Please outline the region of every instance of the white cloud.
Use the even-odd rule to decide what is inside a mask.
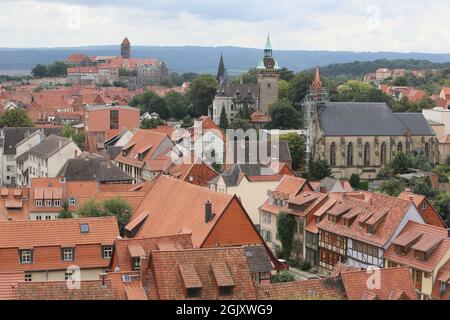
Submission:
[[[129,1],[109,0],[85,1],[67,0],[63,1],[49,0],[20,1],[0,0],[0,45],[6,47],[31,47],[118,44],[124,36],[128,36],[134,45],[191,45],[214,46],[228,45],[250,47],[262,47],[267,32],[271,33],[273,45],[277,49],[320,50],[389,51],[450,52],[447,19],[450,3],[445,0],[418,1],[358,0],[318,0],[314,1],[293,0],[277,1],[273,0],[185,1],[176,0],[152,1],[133,0]]]

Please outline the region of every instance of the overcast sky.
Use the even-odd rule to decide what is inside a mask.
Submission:
[[[274,49],[375,51],[428,52],[450,52],[450,42],[448,17],[450,10],[450,0],[371,0],[173,0],[0,0],[0,47],[46,47],[119,44],[124,36],[128,36],[133,45],[166,45],[237,46],[259,48],[264,45],[266,35],[270,32]]]

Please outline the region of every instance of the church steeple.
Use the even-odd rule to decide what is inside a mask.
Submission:
[[[266,44],[264,50],[264,56],[261,60],[257,67],[258,70],[264,70],[262,69],[271,70],[280,70],[279,66],[277,62],[273,57],[273,51],[271,42],[270,37],[270,35],[267,36]]]
[[[314,94],[317,94],[322,93],[322,89],[323,89],[321,80],[320,78],[319,67],[320,66],[316,65],[315,78],[312,84],[312,90]]]
[[[217,79],[218,82],[220,82],[221,78],[224,76],[225,70],[224,62],[222,53],[221,53],[219,65],[216,79]]]

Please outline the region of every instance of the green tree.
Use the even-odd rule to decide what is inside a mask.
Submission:
[[[289,100],[296,104],[301,103],[305,97],[308,92],[311,85],[314,79],[314,74],[311,72],[304,71],[295,75],[293,79],[291,79],[289,83],[288,94]]]
[[[68,201],[64,201],[62,207],[62,209],[58,216],[58,219],[69,219],[73,218],[73,216],[71,212],[69,210],[69,205]]]
[[[335,98],[336,101],[353,102],[389,102],[393,99],[382,92],[382,91],[367,83],[355,80],[351,80],[346,83],[342,85],[337,88],[337,94]]]
[[[359,188],[360,186],[361,181],[360,180],[360,176],[356,174],[352,174],[350,177],[349,181],[351,186],[353,187],[351,188]]]
[[[285,212],[281,212],[277,217],[277,233],[279,238],[282,245],[282,257],[286,260],[290,258],[292,250],[293,244],[294,235],[295,221],[295,216]]]
[[[154,119],[153,118],[151,119],[145,119],[141,121],[141,126],[140,124],[141,129],[153,129],[160,125],[164,125],[164,121],[162,119],[158,118]]]
[[[45,77],[47,74],[47,68],[46,66],[41,64],[37,64],[32,70],[31,73],[32,73],[34,77],[39,78]]]
[[[248,119],[244,119],[242,118],[238,115],[229,125],[228,128],[233,129],[242,129],[245,131],[253,127],[252,126],[252,125]]]
[[[75,128],[71,125],[69,124],[65,124],[62,129],[62,136],[67,138],[71,138],[74,142],[81,150],[85,150],[85,134],[86,133],[82,132],[77,133]]]
[[[168,93],[163,98],[171,116],[178,120],[180,120],[184,118],[188,113],[188,105],[184,95],[180,93],[173,91],[172,91]]]
[[[0,116],[0,128],[7,127],[31,127],[33,126],[33,122],[31,119],[24,110],[20,109],[12,109],[6,111],[2,114]]]
[[[430,201],[433,206],[439,213],[444,221],[448,226],[450,223],[450,212],[449,208],[450,198],[450,194],[444,191],[440,191]]]
[[[413,187],[412,189],[413,193],[422,195],[428,198],[432,198],[436,195],[436,191],[432,189],[431,183],[429,179],[430,178],[418,178],[413,180]]]
[[[404,191],[407,184],[400,180],[395,178],[391,178],[380,185],[380,192],[392,196],[397,197],[400,193]]]
[[[141,114],[144,114],[146,112],[151,113],[155,112],[163,119],[168,119],[170,115],[169,109],[167,108],[165,100],[152,91],[147,91],[142,94],[133,97],[130,103],[131,106],[137,107],[141,110]]]
[[[289,99],[289,82],[288,82],[284,80],[280,80],[278,83],[279,99],[280,101],[285,99]]]
[[[125,199],[117,197],[117,198],[108,199],[103,202],[103,208],[105,215],[110,216],[115,216],[118,222],[121,236],[125,234],[125,227],[130,221],[132,213],[132,209],[129,203]]]
[[[292,166],[294,170],[297,170],[303,162],[304,160],[305,146],[304,141],[304,137],[299,135],[295,133],[291,133],[283,135],[282,135],[278,138],[281,140],[288,141],[289,149],[291,155],[292,161]]]
[[[249,107],[247,103],[243,103],[242,107],[239,110],[239,111],[238,115],[243,119],[251,120],[251,116],[254,111],[253,108]]]
[[[194,124],[194,122],[192,118],[188,115],[183,119],[182,126],[184,128],[189,128],[193,126]]]
[[[409,168],[415,167],[414,166],[414,159],[408,154],[399,151],[390,164],[390,166],[395,174],[402,174],[407,172]]]
[[[223,129],[227,129],[229,124],[228,122],[228,118],[225,107],[226,106],[222,106],[221,115],[220,113],[220,118],[219,127]]]
[[[275,275],[271,276],[271,283],[282,283],[295,281],[295,275],[290,272],[286,270],[284,270],[279,273]]]
[[[280,78],[282,80],[287,82],[291,81],[294,77],[294,73],[293,71],[288,69],[287,67],[284,67],[279,70]]]
[[[78,208],[75,214],[80,217],[92,217],[115,216],[119,226],[120,234],[124,236],[125,227],[129,222],[131,218],[132,209],[128,202],[124,199],[118,197],[116,198],[112,198],[101,202],[94,199],[90,199]]]
[[[287,100],[284,100],[277,103],[273,104],[269,107],[269,113],[271,117],[272,121],[271,126],[272,128],[281,129],[299,129],[302,125],[302,115],[297,110],[293,108],[291,103]]]
[[[309,166],[309,175],[311,179],[316,180],[320,180],[326,177],[330,177],[332,173],[332,171],[327,161],[323,160],[319,160],[317,161],[312,161]]]
[[[254,68],[250,69],[249,70],[249,71],[242,74],[238,77],[234,78],[232,82],[235,83],[241,83],[241,82],[245,84],[253,83],[257,83],[257,70]]]
[[[415,163],[414,167],[420,170],[428,172],[431,172],[433,168],[432,167],[427,157],[423,151],[419,153],[415,159]]]
[[[187,98],[188,102],[191,106],[190,115],[194,117],[197,117],[208,114],[208,107],[212,105],[212,103],[217,91],[217,84],[216,80],[213,76],[209,75],[201,75],[194,80],[190,85],[189,89],[187,93]]]

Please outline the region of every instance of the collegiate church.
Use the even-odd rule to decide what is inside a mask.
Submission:
[[[278,90],[279,72],[280,68],[274,56],[270,39],[268,36],[264,51],[264,55],[256,68],[258,80],[257,83],[233,83],[229,81],[228,75],[221,55],[217,77],[220,85],[216,95],[209,115],[217,125],[219,124],[222,111],[224,108],[229,122],[233,121],[242,109],[245,107],[252,111],[251,120],[257,126],[262,126],[271,121],[270,120],[268,111],[271,104],[278,102]]]

